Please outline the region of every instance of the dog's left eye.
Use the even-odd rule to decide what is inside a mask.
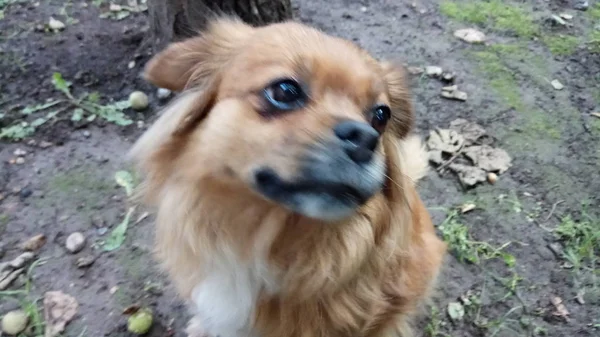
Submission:
[[[267,102],[277,109],[286,111],[296,109],[302,107],[305,103],[307,97],[299,83],[292,79],[285,79],[274,82],[264,89],[264,95]]]
[[[389,107],[385,105],[379,105],[374,108],[372,112],[371,123],[372,127],[378,131],[379,133],[383,132],[388,122],[391,117],[391,111]]]

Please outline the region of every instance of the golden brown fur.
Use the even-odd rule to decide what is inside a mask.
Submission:
[[[285,23],[257,29],[232,20],[218,20],[202,36],[172,45],[149,62],[146,72],[147,79],[157,85],[183,92],[133,148],[132,155],[145,175],[142,192],[147,201],[157,207],[157,254],[183,298],[191,299],[194,289],[207,275],[208,265],[227,256],[235,256],[265,275],[253,313],[253,334],[262,337],[408,336],[408,323],[421,302],[426,299],[443,260],[445,246],[436,236],[428,214],[415,189],[415,182],[424,174],[427,163],[418,139],[409,135],[413,116],[402,70],[388,63],[380,63],[352,44],[295,23]],[[298,173],[297,158],[305,146],[321,139],[339,117],[357,120],[365,117],[355,106],[366,106],[377,99],[392,106],[393,116],[377,150],[385,159],[387,177],[382,191],[374,196],[352,216],[334,222],[314,219],[293,212],[257,194],[247,183],[250,173],[257,163],[267,163],[289,178]],[[257,112],[261,108],[255,93],[274,77],[292,73],[311,81],[311,109],[267,120]]]

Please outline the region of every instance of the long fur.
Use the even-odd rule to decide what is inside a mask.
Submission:
[[[393,70],[381,66],[356,48],[294,23],[254,30],[237,22],[224,20],[213,24],[206,34],[189,43],[175,45],[151,61],[147,71],[149,80],[184,92],[137,142],[130,154],[144,176],[141,193],[147,202],[156,207],[156,256],[171,277],[181,296],[193,306],[192,314],[211,320],[193,320],[189,330],[190,336],[201,336],[210,325],[227,325],[233,329],[230,337],[246,328],[244,335],[266,337],[363,337],[410,336],[410,321],[430,292],[442,263],[446,247],[436,236],[428,214],[415,189],[415,183],[426,174],[427,156],[417,135],[407,135],[412,119],[408,94],[400,73],[382,76],[387,82],[391,103],[397,115],[390,132],[382,136],[381,152],[385,153],[387,181],[384,189],[348,219],[330,223],[301,216],[256,195],[251,189],[216,178],[223,163],[235,163],[267,156],[278,142],[289,141],[293,131],[274,127],[254,117],[252,109],[238,98],[219,104],[214,103],[261,73],[254,73],[240,80],[236,63],[231,60],[234,50],[246,50],[245,58],[269,59],[275,53],[266,46],[256,50],[261,32],[270,38],[299,34],[307,45],[314,43],[318,48],[308,49],[319,62],[328,62],[338,49],[346,48],[345,62],[386,73]],[[297,121],[313,132],[327,127],[327,115],[316,115],[319,119],[309,116]],[[294,162],[283,157],[271,163],[294,170]],[[354,74],[340,72],[335,81],[352,81]],[[292,55],[298,47],[293,44],[281,51]],[[271,133],[254,138],[264,126]],[[212,127],[217,119],[222,127],[216,133]],[[237,146],[223,146],[226,138]],[[335,68],[335,60],[331,60],[326,69]],[[215,42],[219,48],[206,51]],[[294,148],[286,143],[290,152]]]

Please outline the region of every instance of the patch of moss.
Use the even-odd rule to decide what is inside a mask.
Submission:
[[[580,42],[578,38],[574,36],[568,35],[557,35],[553,36],[546,36],[542,38],[543,43],[548,47],[552,54],[559,56],[565,56],[573,54],[576,50]]]
[[[518,111],[523,111],[523,103],[520,96],[519,87],[514,74],[513,71],[504,65],[500,56],[496,52],[489,50],[472,53],[478,62],[479,69],[486,74],[491,86],[501,98],[504,103]]]
[[[600,3],[597,3],[592,6],[592,7],[588,9],[587,14],[591,19],[596,20],[600,20]]]
[[[495,0],[489,1],[473,1],[469,2],[457,1],[442,1],[440,4],[440,11],[445,15],[455,20],[467,23],[475,24],[499,31],[511,32],[520,37],[530,37],[538,34],[539,28],[531,16],[531,8],[528,8],[523,5],[509,1]]]
[[[600,54],[600,31],[596,30],[590,34],[589,42],[588,40],[588,46],[591,52]]]
[[[5,231],[9,221],[10,220],[9,215],[5,214],[0,214],[0,234],[1,234]]]
[[[114,189],[114,185],[110,179],[101,171],[99,167],[94,167],[90,165],[59,173],[53,176],[48,182],[46,188],[48,191],[45,199],[40,199],[40,202],[60,202],[65,207],[80,210],[85,213],[89,213],[101,206],[102,201],[106,199],[108,193]]]

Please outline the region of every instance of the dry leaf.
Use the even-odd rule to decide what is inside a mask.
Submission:
[[[20,268],[8,273],[4,274],[0,280],[0,290],[4,290],[9,287],[11,283],[17,279],[20,274],[24,272],[24,268]]]
[[[429,150],[439,150],[447,153],[454,154],[458,152],[462,147],[464,143],[464,139],[461,135],[454,131],[446,129],[438,129],[436,130],[432,130],[427,141],[427,145]]]
[[[506,171],[511,165],[511,158],[506,151],[486,145],[482,145],[480,146],[474,146],[468,147],[463,150],[466,156],[473,161],[474,165],[486,171],[498,171],[500,174]]]
[[[466,42],[471,43],[483,43],[486,39],[486,37],[484,33],[475,29],[471,28],[468,28],[464,29],[460,29],[454,32],[454,36]]]
[[[551,84],[555,90],[562,90],[564,87],[564,85],[559,81],[555,79],[551,81]]]
[[[456,119],[450,123],[450,129],[462,135],[464,139],[466,145],[471,145],[477,142],[480,138],[486,134],[485,129],[480,125],[476,123],[470,122],[465,119]]]
[[[475,209],[476,207],[476,205],[471,203],[468,203],[461,205],[460,210],[460,212],[463,214],[471,211]]]
[[[566,320],[568,320],[569,313],[564,304],[562,299],[559,297],[554,297],[551,299],[551,303],[555,306],[555,310],[553,313],[554,316],[560,317]]]
[[[74,297],[59,291],[50,291],[45,293],[44,298],[44,316],[46,323],[45,337],[54,337],[60,334],[64,331],[67,324],[73,319],[77,312],[78,308],[78,303]]]
[[[457,174],[460,180],[464,185],[469,186],[473,186],[480,182],[486,181],[487,175],[485,171],[481,169],[476,167],[459,164],[454,163],[447,166]]]
[[[9,263],[11,267],[16,269],[19,268],[23,267],[25,264],[33,259],[35,255],[31,252],[25,252],[20,255]]]
[[[25,250],[32,251],[36,251],[40,249],[46,242],[46,238],[44,234],[39,234],[32,237],[23,243],[21,247]]]
[[[444,161],[441,150],[434,150],[428,152],[429,160],[430,161],[434,163],[434,164],[441,165],[445,162]]]
[[[122,314],[127,315],[131,315],[136,313],[140,310],[140,306],[136,304],[126,307],[123,311]]]

